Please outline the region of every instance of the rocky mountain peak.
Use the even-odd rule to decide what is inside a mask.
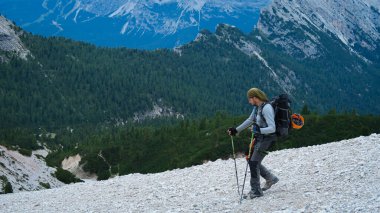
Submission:
[[[21,58],[25,60],[27,59],[27,54],[28,56],[31,52],[27,49],[26,49],[19,37],[20,32],[16,32],[14,24],[12,23],[4,17],[0,15],[0,51],[7,52],[12,52],[19,56]],[[0,62],[3,61],[7,61],[6,57],[1,54],[0,55]]]
[[[274,0],[268,7],[262,10],[261,16],[257,25],[258,29],[270,38],[273,43],[283,48],[289,53],[293,55],[301,53],[307,58],[318,58],[323,50],[321,43],[323,39],[319,36],[319,32],[327,33],[343,43],[350,51],[366,61],[373,61],[369,53],[380,49],[380,2],[373,0],[359,0],[355,1],[347,0],[334,1],[328,0]]]

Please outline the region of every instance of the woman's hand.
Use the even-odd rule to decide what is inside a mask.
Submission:
[[[234,136],[238,133],[237,132],[236,128],[232,127],[230,127],[227,131],[227,132],[230,136]]]

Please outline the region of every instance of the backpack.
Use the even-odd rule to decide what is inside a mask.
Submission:
[[[270,101],[267,103],[271,104],[274,110],[275,116],[274,120],[275,120],[276,131],[276,135],[281,138],[288,136],[289,132],[290,131],[292,127],[291,122],[292,117],[291,119],[292,114],[290,106],[291,101],[289,99],[287,94],[280,94],[280,95],[274,98]],[[262,114],[262,109],[261,111],[261,116],[265,121],[265,119]]]

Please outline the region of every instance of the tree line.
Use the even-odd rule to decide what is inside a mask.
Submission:
[[[226,132],[227,128],[241,123],[248,116],[234,116],[221,112],[213,116],[196,119],[187,119],[160,125],[146,123],[135,126],[111,126],[107,125],[87,126],[79,126],[54,130],[32,129],[21,129],[3,130],[0,139],[0,144],[25,149],[38,149],[43,144],[53,151],[45,158],[50,166],[60,167],[63,159],[72,155],[81,154],[85,171],[98,174],[98,179],[107,179],[114,175],[123,175],[137,172],[142,173],[162,172],[167,170],[201,164],[206,161],[220,159],[225,159],[231,157],[231,139]],[[337,113],[333,110],[323,115],[312,113],[305,106],[302,111],[305,118],[305,126],[300,130],[292,130],[288,138],[276,142],[272,150],[277,150],[315,145],[376,133],[380,133],[380,116],[358,115],[355,111],[343,113]],[[251,134],[248,129],[235,138],[235,150],[243,154],[246,150],[250,141]],[[56,137],[52,137],[49,132],[54,132]]]

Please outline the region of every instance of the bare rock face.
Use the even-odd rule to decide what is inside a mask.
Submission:
[[[14,192],[29,191],[40,190],[48,188],[55,188],[60,187],[64,185],[64,183],[60,182],[57,178],[53,176],[56,170],[55,168],[48,167],[44,159],[47,154],[47,150],[39,150],[33,151],[31,156],[25,156],[16,151],[6,149],[6,147],[0,146],[0,195],[3,191],[4,181],[10,183]]]
[[[80,164],[82,158],[81,157],[78,153],[77,155],[68,157],[63,160],[62,163],[62,168],[66,170],[67,170],[73,174],[78,178],[83,179],[90,179],[95,181],[97,178],[96,174],[92,174],[88,172],[85,172],[83,169],[84,164]]]
[[[27,56],[31,53],[30,52],[23,44],[19,37],[20,33],[15,31],[15,27],[13,23],[12,23],[4,17],[0,15],[0,62],[4,62],[7,61],[7,57],[2,53],[7,53],[8,52],[16,54],[19,57],[25,60],[27,60]]]
[[[323,40],[325,39],[322,34],[327,34],[342,42],[352,53],[367,61],[373,61],[378,58],[373,56],[374,53],[378,53],[380,37],[380,5],[379,1],[369,0],[359,0],[355,1],[347,0],[334,1],[322,0],[274,0],[270,6],[262,10],[260,19],[257,25],[258,29],[271,39],[273,43],[281,47],[288,53],[294,56],[301,56],[301,58],[317,58],[323,55],[324,49]]]

